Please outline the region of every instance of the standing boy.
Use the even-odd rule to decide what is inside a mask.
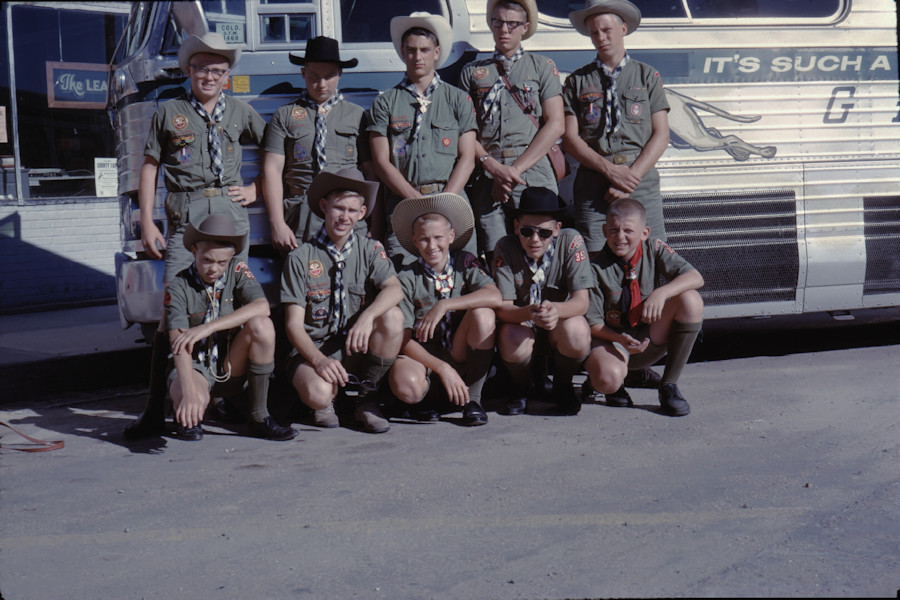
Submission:
[[[179,273],[167,288],[165,299],[165,318],[172,349],[174,368],[169,375],[169,388],[177,424],[176,436],[185,440],[202,440],[201,421],[212,396],[228,398],[241,392],[247,383],[250,405],[250,430],[254,435],[273,440],[287,440],[296,436],[297,430],[279,425],[269,414],[267,406],[269,381],[274,369],[275,331],[269,315],[269,304],[260,285],[245,262],[235,259],[246,243],[247,234],[238,234],[231,218],[226,215],[209,215],[200,225],[188,224],[183,235],[183,244],[194,256],[194,264]]]
[[[358,65],[357,58],[342,61],[337,40],[321,36],[308,40],[304,57],[290,53],[290,62],[300,65],[305,87],[297,100],[277,109],[266,128],[263,165],[265,201],[269,218],[273,246],[284,252],[288,252],[317,233],[323,223],[310,209],[305,195],[315,175],[322,171],[335,172],[347,168],[359,168],[370,179],[374,177],[369,157],[368,137],[365,131],[365,110],[344,99],[338,87],[343,70]]]
[[[705,283],[699,272],[661,240],[649,238],[652,230],[646,225],[645,208],[634,199],[621,199],[610,205],[603,228],[607,241],[603,250],[591,260],[597,286],[592,288],[590,309],[587,316],[595,346],[585,364],[592,387],[605,394],[607,404],[613,406],[632,406],[632,401],[623,384],[627,370],[651,365],[662,357],[667,356],[658,395],[662,411],[671,416],[686,416],[691,409],[676,385],[702,326],[703,301],[697,291]],[[661,286],[656,283],[662,273],[668,282]]]
[[[180,97],[161,104],[152,120],[139,180],[139,198],[143,252],[155,259],[163,258],[161,249],[165,249],[164,285],[168,285],[179,272],[191,265],[193,257],[181,242],[188,223],[198,225],[210,214],[224,214],[231,217],[239,234],[249,233],[249,217],[245,207],[255,201],[258,195],[255,181],[244,187],[241,180],[242,142],[260,144],[266,123],[251,106],[222,92],[231,69],[240,57],[240,49],[228,45],[219,33],[207,33],[202,36],[190,36],[183,42],[178,55],[180,69],[190,76],[191,88]],[[162,319],[153,343],[148,401],[144,413],[124,430],[126,438],[132,439],[161,434],[164,427],[165,371],[169,346]],[[165,204],[168,228],[166,239],[153,221],[157,182],[161,164],[167,193]],[[238,255],[239,259],[246,260],[248,250],[245,246]]]
[[[556,193],[546,188],[530,187],[523,192],[514,220],[515,234],[502,238],[495,249],[494,277],[504,301],[496,313],[502,323],[498,337],[498,349],[512,381],[513,393],[506,405],[506,414],[521,414],[525,411],[528,385],[523,382],[532,382],[531,365],[535,354],[552,351],[554,360],[553,393],[563,414],[577,414],[581,406],[572,387],[572,378],[590,351],[590,333],[584,316],[587,311],[592,280],[587,253],[582,236],[575,230],[561,227],[560,219],[566,205]]]
[[[448,59],[453,39],[450,23],[442,16],[419,11],[407,16],[396,17],[391,20],[391,35],[396,51],[406,64],[406,73],[402,81],[376,98],[371,105],[369,130],[372,158],[377,175],[387,187],[385,242],[390,257],[405,263],[414,262],[416,258],[401,247],[392,229],[391,219],[394,208],[401,200],[441,192],[465,195],[464,188],[474,168],[474,148],[476,124],[472,101],[463,91],[442,81],[436,70]],[[469,249],[476,248],[473,239]]]
[[[371,434],[385,432],[390,428],[372,395],[394,362],[402,341],[402,316],[397,306],[403,295],[393,267],[381,243],[355,232],[356,222],[366,217],[378,191],[378,183],[366,181],[358,169],[345,169],[336,173],[322,172],[315,177],[307,195],[310,207],[324,222],[317,235],[288,254],[282,275],[281,299],[285,306],[287,336],[293,347],[286,370],[302,402],[315,411],[315,424],[322,427],[336,427],[340,424],[333,405],[338,391],[352,381],[362,387],[356,400],[355,417]]]
[[[470,191],[472,205],[477,218],[478,252],[484,252],[488,264],[492,264],[493,250],[500,238],[508,234],[505,206],[516,208],[524,187],[543,187],[557,192],[557,180],[546,153],[565,131],[561,83],[556,66],[550,58],[524,51],[521,43],[535,34],[538,24],[538,10],[534,0],[489,0],[487,7],[487,19],[496,45],[492,58],[472,62],[465,66],[460,77],[460,87],[474,99],[478,128],[475,150],[477,162],[475,179]],[[540,127],[534,124],[532,117],[540,123]]]
[[[434,378],[428,377],[434,373],[440,381],[450,402],[462,408],[464,426],[486,425],[488,417],[481,404],[481,392],[489,371],[494,350],[495,310],[501,306],[500,292],[477,258],[463,249],[474,231],[474,218],[468,202],[458,195],[445,193],[438,195],[407,199],[398,204],[393,213],[393,230],[404,249],[418,257],[417,261],[406,266],[398,275],[405,295],[400,306],[404,317],[404,341],[401,352],[389,375],[391,389],[399,400],[407,404],[418,404],[424,399]]]

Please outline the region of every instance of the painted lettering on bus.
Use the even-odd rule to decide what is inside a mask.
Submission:
[[[897,104],[898,110],[898,114],[893,118],[891,122],[896,123],[900,123],[900,102],[899,100]]]
[[[730,56],[706,56],[702,68],[704,74],[726,74],[733,68],[742,73],[756,73],[765,68],[774,73],[786,73],[791,72],[802,73],[819,72],[823,73],[846,72],[856,73],[882,71],[890,73],[893,68],[889,56],[885,54],[870,55],[856,54],[828,54],[824,55],[810,54],[799,54],[794,56],[778,55],[770,58],[753,55],[746,56],[736,53]]]
[[[857,88],[853,86],[838,86],[833,88],[831,98],[829,99],[825,114],[823,118],[823,123],[830,124],[837,124],[846,122],[850,111],[855,105],[855,102],[842,103],[837,108],[841,111],[838,115],[833,113],[836,102],[846,99],[853,99]]]

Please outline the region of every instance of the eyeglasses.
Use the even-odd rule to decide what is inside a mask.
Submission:
[[[529,226],[519,227],[519,233],[522,237],[527,238],[531,238],[536,231],[540,238],[545,240],[550,238],[554,232],[552,229],[541,228],[531,227]]]
[[[492,18],[491,21],[491,25],[492,29],[501,30],[505,26],[508,31],[511,32],[521,26],[525,25],[527,22],[515,21],[505,21],[500,19]]]
[[[191,69],[204,75],[210,75],[217,80],[229,72],[229,69],[223,69],[204,67],[199,66],[194,64],[189,64]]]

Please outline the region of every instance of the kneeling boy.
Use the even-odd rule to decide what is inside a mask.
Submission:
[[[322,427],[336,427],[340,424],[333,407],[338,391],[352,381],[361,388],[356,400],[355,417],[371,433],[386,432],[389,426],[372,395],[394,362],[402,341],[402,316],[397,306],[403,296],[400,285],[383,245],[354,231],[356,223],[367,216],[378,192],[378,183],[366,181],[359,169],[349,168],[334,173],[322,172],[316,176],[307,194],[310,210],[325,222],[314,238],[290,252],[284,266],[281,285],[281,300],[286,305],[285,318],[287,336],[293,347],[286,371],[302,402],[315,410],[315,424]]]
[[[463,250],[474,230],[474,218],[469,202],[456,194],[444,193],[404,200],[395,207],[392,218],[392,228],[400,245],[419,260],[406,266],[398,275],[405,295],[401,305],[404,318],[404,344],[389,376],[391,390],[398,399],[407,404],[419,404],[430,388],[430,372],[438,376],[451,403],[462,407],[464,426],[486,425],[488,417],[481,405],[481,392],[489,371],[493,353],[496,316],[494,310],[501,305],[500,292],[475,255]]]
[[[192,266],[178,273],[167,288],[165,298],[165,319],[172,348],[174,367],[169,376],[169,389],[177,423],[176,437],[187,440],[202,440],[201,421],[212,396],[227,398],[241,392],[246,381],[249,388],[251,433],[270,440],[287,440],[296,436],[297,430],[279,425],[269,414],[267,406],[270,377],[274,369],[275,331],[271,320],[268,300],[246,263],[234,259],[246,242],[246,234],[237,234],[233,220],[228,215],[210,215],[198,227],[188,223],[182,243],[195,256]]]
[[[662,411],[670,416],[685,416],[691,409],[679,391],[677,382],[702,326],[703,302],[697,290],[703,286],[703,278],[697,270],[661,240],[650,238],[650,228],[646,224],[646,212],[642,204],[632,199],[621,199],[610,204],[603,230],[607,241],[602,251],[591,260],[597,286],[592,291],[588,318],[595,346],[585,364],[593,389],[605,394],[607,404],[613,406],[632,406],[632,401],[623,384],[628,369],[648,367],[667,354],[665,367],[658,393]],[[657,286],[658,274],[663,274],[669,283]]]

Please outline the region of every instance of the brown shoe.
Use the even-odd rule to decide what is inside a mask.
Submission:
[[[355,411],[355,417],[363,426],[365,430],[370,433],[380,433],[387,432],[390,428],[389,422],[383,415],[377,405],[373,402],[369,401],[357,405]]]
[[[331,403],[327,408],[315,410],[314,419],[314,425],[323,428],[335,428],[339,426],[339,419],[335,411],[333,403]]]

